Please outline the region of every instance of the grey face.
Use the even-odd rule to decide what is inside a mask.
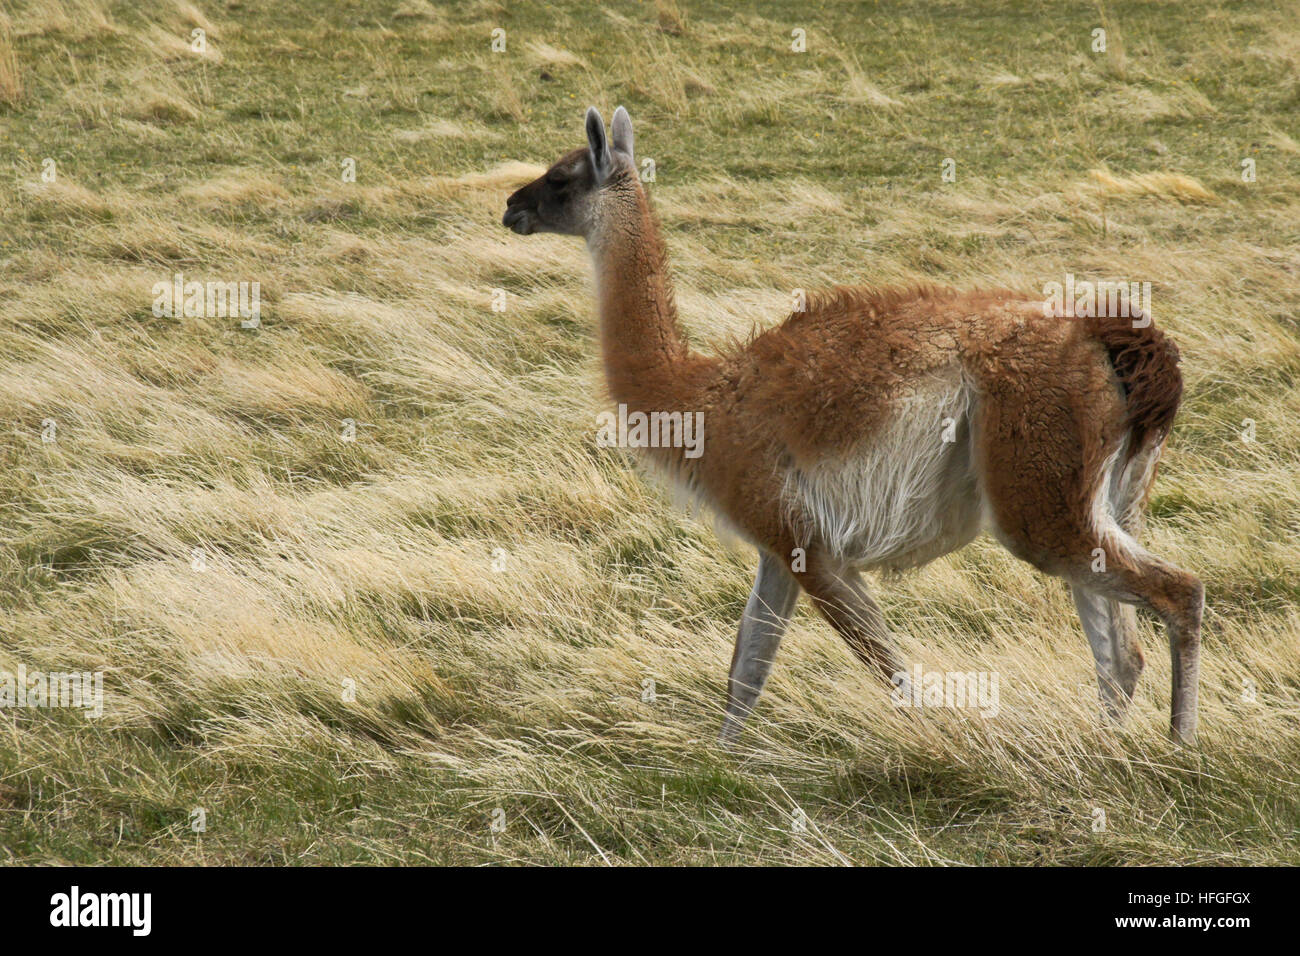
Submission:
[[[586,115],[587,146],[572,151],[559,159],[544,176],[521,188],[509,197],[502,223],[520,235],[545,232],[586,237],[590,233],[602,190],[623,179],[622,174],[633,169],[631,121],[625,110],[620,106],[614,116],[612,149],[606,139],[604,123],[593,106]]]

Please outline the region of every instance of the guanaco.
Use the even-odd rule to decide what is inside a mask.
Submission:
[[[625,108],[616,109],[608,137],[595,107],[586,113],[587,145],[562,155],[542,176],[510,195],[502,223],[518,234],[554,233],[584,237],[594,266],[601,354],[610,397],[629,412],[703,415],[705,441],[693,458],[672,445],[644,448],[648,460],[760,551],[756,580],[742,616],[731,666],[721,741],[732,743],[757,701],[801,590],[867,667],[897,686],[907,672],[860,571],[916,568],[990,531],[1013,555],[1067,582],[1094,655],[1103,715],[1121,721],[1144,665],[1133,608],[1147,608],[1166,624],[1172,656],[1171,735],[1182,744],[1195,742],[1203,585],[1197,577],[1148,552],[1137,541],[1156,470],[1183,388],[1177,347],[1146,317],[1047,317],[1042,300],[1008,290],[842,287],[814,295],[785,321],[718,355],[692,350],[679,327],[664,239],[635,165],[632,122]]]

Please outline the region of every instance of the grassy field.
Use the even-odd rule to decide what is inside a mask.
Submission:
[[[27,863],[1025,864],[1300,863],[1300,9],[1296,3],[824,2],[793,15],[785,4],[655,3],[315,2],[36,0],[0,6],[0,525],[0,671],[103,671],[104,715],[72,709],[0,708],[0,860]],[[595,415],[604,408],[587,256],[576,239],[514,237],[499,225],[506,194],[582,139],[584,109],[630,109],[674,262],[682,320],[701,349],[781,320],[797,287],[924,280],[1040,291],[1065,275],[1153,282],[1154,316],[1181,344],[1188,393],[1153,496],[1149,541],[1207,583],[1200,747],[1178,751],[1167,740],[1169,661],[1162,631],[1143,621],[1148,668],[1124,731],[1099,726],[1092,661],[1067,592],[986,540],[876,591],[908,657],[933,669],[999,673],[1001,712],[898,711],[821,620],[802,606],[738,753],[715,746],[732,641],[756,558],[679,510],[617,452],[595,447]],[[261,283],[262,320],[154,315],[154,285],[184,280]]]

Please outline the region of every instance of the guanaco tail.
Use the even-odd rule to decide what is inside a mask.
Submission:
[[[706,439],[693,457],[669,443],[643,449],[650,462],[702,502],[759,551],[758,573],[740,624],[730,671],[722,742],[734,742],[758,698],[801,590],[868,668],[896,685],[907,672],[860,571],[917,567],[967,544],[983,530],[992,533],[1013,555],[1067,581],[1095,659],[1103,716],[1122,720],[1144,665],[1133,609],[1146,608],[1167,627],[1172,657],[1171,734],[1182,744],[1195,741],[1203,586],[1197,577],[1150,553],[1137,543],[1146,504],[1182,392],[1178,349],[1147,317],[1056,318],[1045,316],[1042,300],[1004,290],[838,288],[809,298],[804,309],[724,355],[702,355],[687,344],[678,323],[664,240],[634,163],[631,117],[619,106],[608,134],[595,107],[586,112],[587,145],[564,155],[541,177],[510,195],[502,223],[520,235],[545,232],[584,237],[594,266],[601,353],[610,396],[623,412],[701,414]]]

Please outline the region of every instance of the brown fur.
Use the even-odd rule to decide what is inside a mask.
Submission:
[[[1150,436],[1160,442],[1168,435],[1181,400],[1183,383],[1179,367],[1180,355],[1177,346],[1152,323],[1143,328],[1135,328],[1132,319],[1121,317],[1097,317],[1089,320],[1091,334],[1102,343],[1125,391],[1128,407],[1127,426],[1133,433],[1128,455],[1136,454]]]
[[[817,534],[817,519],[788,494],[790,481],[829,465],[853,466],[890,427],[909,416],[937,415],[927,404],[935,382],[961,382],[974,397],[969,421],[975,480],[996,534],[1013,553],[1036,566],[1116,601],[1137,603],[1156,612],[1169,624],[1176,665],[1174,735],[1189,740],[1195,723],[1195,675],[1202,589],[1198,580],[1123,539],[1124,530],[1133,532],[1155,467],[1138,476],[1142,487],[1124,488],[1124,525],[1098,526],[1094,504],[1107,493],[1108,462],[1142,456],[1153,461],[1168,434],[1182,391],[1177,349],[1154,325],[1136,330],[1129,319],[1045,318],[1041,300],[1005,290],[966,292],[928,286],[903,289],[839,288],[811,297],[807,310],[718,355],[692,351],[679,326],[662,234],[630,158],[615,153],[611,172],[565,210],[563,224],[552,229],[586,235],[597,275],[601,348],[610,397],[635,412],[702,412],[706,424],[705,453],[694,461],[675,448],[645,449],[650,459],[714,508],[737,532],[788,566],[795,548],[806,550],[807,566],[794,577],[859,656],[886,674],[897,663],[878,616],[850,564]],[[918,565],[962,544],[975,530],[936,516],[934,540],[890,557],[888,566]],[[547,225],[544,203],[552,199],[544,178],[511,196],[506,224]],[[1129,693],[1142,663],[1129,624],[1117,619],[1117,674]],[[1098,550],[1108,558],[1104,575],[1090,567]],[[580,150],[552,167],[583,162]]]

